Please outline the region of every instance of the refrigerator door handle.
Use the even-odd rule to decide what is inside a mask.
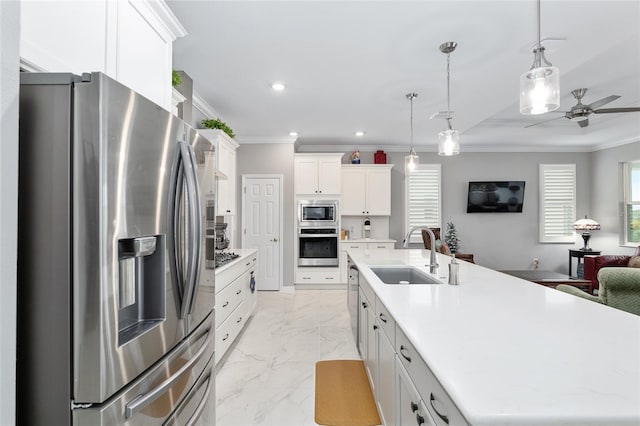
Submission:
[[[194,413],[188,421],[185,426],[194,426],[201,415],[205,407],[209,402],[209,397],[210,393],[213,383],[212,376],[213,372],[209,372],[209,375],[206,380],[206,385],[207,387],[202,399],[198,405]]]
[[[175,287],[174,292],[178,306],[178,311],[182,311],[184,287],[183,252],[183,245],[181,240],[180,227],[180,210],[184,181],[184,174],[180,146],[177,144],[172,169],[172,175],[170,180],[168,213],[169,215],[169,235],[168,242],[171,255],[170,264]]]
[[[196,218],[195,229],[192,239],[192,244],[194,256],[194,267],[190,286],[191,288],[191,293],[187,299],[189,308],[187,313],[191,314],[195,305],[195,301],[197,294],[197,289],[200,279],[200,268],[202,257],[202,240],[203,234],[202,225],[203,227],[202,218],[203,218],[200,200],[201,200],[200,191],[197,174],[197,165],[195,151],[191,145],[187,145],[190,162],[190,168],[193,180],[193,196],[190,196],[191,208],[194,213],[192,216]]]
[[[199,260],[200,240],[198,237],[201,233],[200,223],[199,204],[197,181],[195,178],[196,172],[194,169],[193,155],[189,151],[193,149],[185,142],[179,142],[181,160],[183,175],[186,182],[188,204],[189,240],[190,245],[187,262],[186,278],[184,284],[180,318],[184,319],[189,311],[197,273]]]
[[[208,336],[210,333],[211,328],[209,327],[203,332],[204,340],[202,346],[198,351],[193,358],[192,358],[173,374],[148,393],[139,395],[125,405],[125,418],[130,418],[136,413],[144,408],[157,399],[163,394],[185,374],[190,371],[206,351],[208,346]]]

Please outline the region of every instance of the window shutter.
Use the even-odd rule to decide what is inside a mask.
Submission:
[[[406,195],[407,211],[405,233],[413,226],[422,226],[432,228],[441,228],[441,164],[419,164],[415,170],[406,175]],[[416,231],[411,236],[410,243],[422,243],[421,233]]]
[[[540,164],[539,168],[540,176],[540,220],[539,227],[541,243],[575,243],[575,232],[572,226],[576,219],[576,164]]]
[[[623,216],[623,228],[624,232],[621,233],[621,244],[627,246],[636,246],[640,241],[640,162],[632,162],[628,163],[623,163],[624,179],[624,202],[625,212]]]

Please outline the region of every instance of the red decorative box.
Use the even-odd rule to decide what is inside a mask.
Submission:
[[[387,162],[386,158],[386,154],[383,150],[379,150],[374,153],[374,164],[386,164]]]

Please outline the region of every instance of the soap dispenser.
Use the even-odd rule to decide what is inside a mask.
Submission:
[[[453,253],[452,258],[452,259],[449,265],[449,271],[448,284],[453,285],[459,285],[459,263],[456,259],[454,254]]]

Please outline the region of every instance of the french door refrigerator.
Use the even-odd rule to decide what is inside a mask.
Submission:
[[[18,293],[17,424],[24,425],[211,425],[215,423],[214,370],[214,270],[205,264],[204,207],[214,202],[213,145],[172,114],[103,74],[23,73],[21,77],[20,102]]]

